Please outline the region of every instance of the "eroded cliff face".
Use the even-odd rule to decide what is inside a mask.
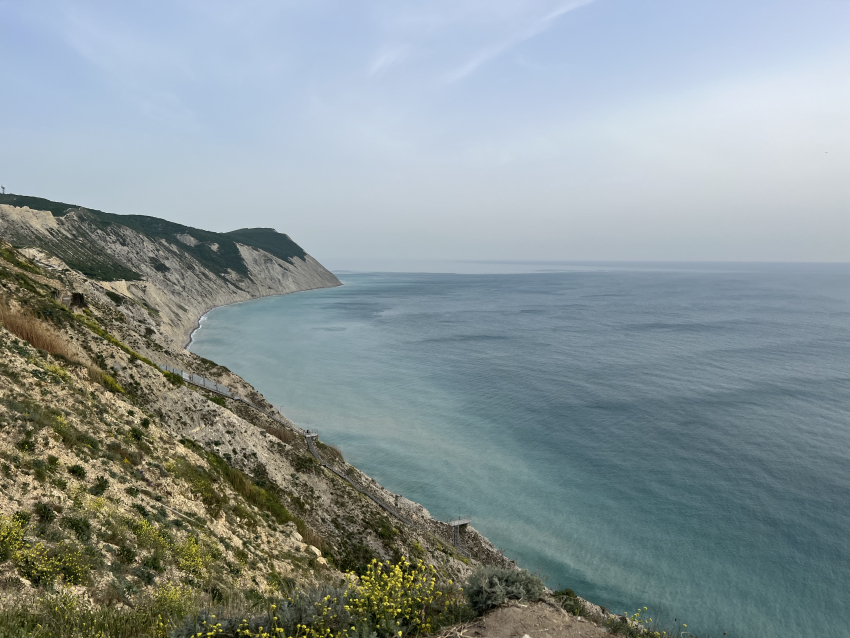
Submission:
[[[99,272],[118,273],[111,281],[90,281],[89,286],[98,286],[128,298],[133,303],[121,305],[122,313],[136,315],[144,308],[155,316],[156,329],[180,346],[185,346],[200,317],[213,307],[261,297],[342,285],[337,278],[308,254],[282,259],[259,248],[236,243],[243,273],[227,267],[217,272],[190,253],[187,248],[208,250],[212,256],[222,250],[217,241],[202,242],[193,236],[190,230],[172,233],[171,238],[151,236],[118,223],[105,223],[84,209],[72,210],[59,218],[46,211],[0,204],[0,235],[16,245],[36,249],[46,254],[29,253],[47,267],[62,270],[83,262]],[[120,278],[122,272],[132,273],[133,278]]]
[[[0,523],[18,512],[42,511],[45,502],[63,516],[28,530],[56,553],[77,542],[65,526],[85,517],[88,533],[80,547],[94,558],[83,566],[88,577],[76,579],[93,598],[108,588],[145,595],[155,587],[198,572],[236,589],[250,588],[269,579],[290,579],[302,585],[340,581],[344,571],[361,569],[374,558],[424,560],[447,579],[465,579],[475,563],[511,564],[492,544],[469,525],[459,531],[461,548],[454,546],[452,526],[432,518],[425,508],[389,491],[345,461],[340,451],[317,440],[310,444],[301,429],[278,412],[256,389],[234,372],[185,350],[161,331],[164,306],[144,306],[169,285],[139,281],[97,282],[63,266],[40,249],[17,251],[0,240],[0,432],[0,456],[16,468],[2,467],[6,492],[0,500]],[[245,250],[251,273],[265,269],[259,293],[326,281],[253,250]],[[232,395],[217,395],[161,371],[163,364],[227,385]],[[53,335],[51,351],[31,346],[15,321],[39,325],[42,334]],[[156,564],[146,540],[153,533],[171,536]],[[189,565],[185,553],[193,551],[193,533],[208,556],[200,567]],[[227,299],[203,273],[192,272],[195,281]],[[25,570],[21,587],[34,593],[39,589]],[[150,245],[129,233],[124,240],[148,251]],[[116,304],[113,291],[137,296]],[[0,560],[0,577],[15,567]],[[122,547],[126,558],[111,557]],[[183,299],[168,297],[168,303],[183,303]],[[75,293],[84,305],[73,303]],[[320,460],[310,445],[321,451]]]

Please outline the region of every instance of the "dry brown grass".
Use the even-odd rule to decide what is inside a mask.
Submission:
[[[28,342],[35,347],[54,355],[58,355],[68,360],[83,364],[85,358],[78,348],[71,344],[59,333],[44,322],[30,314],[13,310],[4,304],[0,302],[0,323],[11,333]]]
[[[344,457],[340,449],[334,445],[327,444],[317,440],[317,446],[326,461],[330,461],[342,464],[345,463]]]
[[[103,384],[104,380],[104,372],[99,368],[95,366],[91,365],[88,368],[88,377],[91,382],[99,384]]]
[[[305,527],[302,534],[302,541],[307,544],[319,548],[321,548],[324,542],[321,536],[320,536],[309,527]]]
[[[264,429],[270,434],[285,443],[290,444],[297,438],[294,432],[288,428],[281,426],[271,425],[267,425]]]

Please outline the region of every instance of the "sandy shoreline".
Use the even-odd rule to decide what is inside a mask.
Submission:
[[[322,290],[326,288],[318,287],[294,291],[268,295],[264,295],[243,300],[235,301],[231,303],[217,305],[211,307],[202,313],[195,322],[195,326],[189,334],[188,339],[183,346],[184,350],[188,350],[194,339],[195,334],[201,327],[201,323],[209,313],[218,308],[242,304],[272,297],[278,297],[296,294],[302,292],[306,292],[314,290]],[[339,287],[344,284],[341,283],[334,287]]]
[[[209,313],[216,308],[220,307],[222,306],[215,306],[205,312],[197,319],[196,323],[195,328],[193,328],[189,335],[188,340],[183,346],[184,349],[188,350],[193,341],[194,336],[197,331],[201,328],[201,323]]]

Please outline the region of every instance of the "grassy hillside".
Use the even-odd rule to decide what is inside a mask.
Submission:
[[[453,579],[467,566],[445,541],[402,525],[345,481],[317,465],[302,435],[231,399],[208,393],[158,369],[153,360],[171,362],[226,382],[257,404],[264,401],[251,387],[221,366],[156,342],[156,314],[133,314],[130,301],[116,306],[107,294],[75,274],[44,271],[5,243],[0,253],[0,633],[3,637],[165,636],[267,636],[270,625],[285,635],[362,636],[418,635],[473,614]],[[82,305],[70,308],[55,301],[57,289],[84,290]],[[344,469],[343,457],[336,451],[334,464]],[[319,443],[329,457],[335,452]]]
[[[303,259],[306,255],[302,248],[292,240],[288,235],[279,233],[271,228],[247,228],[225,233],[233,240],[242,244],[258,248],[283,260],[291,262],[293,258]]]
[[[401,516],[389,493],[346,463],[340,451],[315,441],[325,460],[320,464],[299,428],[284,418],[270,419],[273,409],[257,391],[228,369],[159,340],[158,313],[124,297],[117,304],[110,291],[75,273],[46,271],[0,240],[0,635],[4,638],[197,638],[216,635],[228,638],[400,638],[429,635],[445,626],[471,619],[510,600],[546,597],[541,580],[518,569],[473,529],[460,531],[465,550],[453,545],[451,527],[408,509]],[[546,605],[595,621],[632,638],[644,635],[639,616],[613,619],[565,589]],[[166,363],[225,384],[252,405],[186,383],[180,375],[162,372],[157,363]],[[56,300],[62,289],[75,293],[69,308]],[[538,626],[532,609],[529,626]]]
[[[49,211],[56,217],[66,217],[70,211],[76,211],[82,219],[90,223],[92,228],[79,223],[75,240],[57,237],[43,241],[40,247],[57,256],[70,266],[86,275],[104,281],[141,279],[139,274],[97,248],[97,241],[92,236],[91,230],[111,231],[122,227],[130,229],[151,239],[166,241],[188,254],[215,274],[224,275],[230,271],[248,277],[248,269],[238,250],[236,243],[258,248],[291,263],[295,258],[304,259],[306,252],[288,236],[269,228],[242,229],[226,233],[219,233],[195,228],[151,216],[137,215],[120,215],[30,196],[7,194],[0,196],[0,204]],[[178,239],[178,235],[191,237],[195,241],[187,243]]]

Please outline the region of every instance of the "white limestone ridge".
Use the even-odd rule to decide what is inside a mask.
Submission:
[[[308,254],[290,256],[283,259],[257,247],[235,242],[244,267],[238,263],[239,273],[232,268],[216,272],[191,253],[189,249],[206,248],[218,259],[228,235],[220,234],[222,240],[203,242],[188,232],[178,232],[165,236],[156,236],[122,225],[120,216],[110,216],[110,222],[104,222],[85,209],[71,209],[62,216],[54,216],[51,212],[0,204],[0,236],[16,245],[32,249],[32,256],[50,268],[80,269],[76,263],[119,264],[129,272],[124,279],[107,277],[89,283],[137,302],[118,304],[118,309],[127,315],[150,314],[156,330],[180,345],[186,345],[201,316],[215,307],[267,296],[342,285],[334,275]],[[274,238],[288,238],[268,228],[266,233]]]

